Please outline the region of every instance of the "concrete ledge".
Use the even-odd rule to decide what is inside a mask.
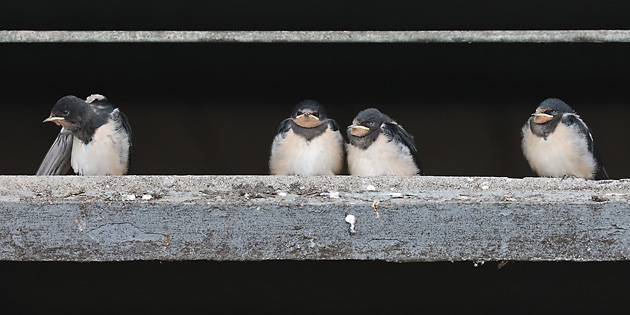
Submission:
[[[197,176],[54,177],[0,176],[0,260],[21,261],[223,260],[342,260],[349,259],[398,261],[621,261],[630,258],[630,180],[590,181],[579,179],[444,177],[391,177],[367,178],[349,177]],[[356,216],[356,233],[351,234],[345,220],[347,213]]]
[[[375,43],[625,43],[630,42],[630,30],[546,30],[504,31],[500,30],[474,31],[50,31],[6,30],[0,32],[0,43],[197,43],[201,42],[214,43]]]

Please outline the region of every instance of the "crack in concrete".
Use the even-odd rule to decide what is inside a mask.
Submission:
[[[96,241],[108,243],[141,242],[157,242],[164,243],[164,242],[168,236],[166,234],[146,232],[133,224],[124,222],[125,223],[111,223],[99,226],[91,230],[86,233],[90,238]]]

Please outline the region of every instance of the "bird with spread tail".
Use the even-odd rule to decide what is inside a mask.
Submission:
[[[129,153],[131,144],[131,129],[126,117],[118,108],[114,108],[103,95],[93,94],[85,100],[70,95],[61,98],[53,108],[49,117],[43,122],[52,122],[62,127],[60,132],[41,164],[36,175],[66,175],[71,167],[76,174],[89,176],[102,175],[125,175],[128,170]]]

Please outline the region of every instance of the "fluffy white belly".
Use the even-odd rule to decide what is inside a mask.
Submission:
[[[305,176],[314,175],[334,175],[340,173],[343,165],[343,139],[339,131],[333,131],[328,128],[325,132],[310,141],[307,142],[305,138],[294,133],[293,130],[289,130],[284,140],[281,135],[277,135],[273,142],[270,160],[270,173],[273,175],[301,175]]]
[[[523,138],[522,145],[524,154],[532,170],[540,176],[549,177],[553,177],[574,176],[592,179],[596,171],[596,162],[591,154],[588,150],[588,144],[586,139],[577,136],[579,133],[572,127],[559,123],[554,132],[549,135],[546,140],[533,134],[530,129],[527,123],[523,128]]]
[[[83,144],[79,139],[74,138],[71,159],[71,165],[76,174],[88,176],[111,175],[124,175],[127,171],[128,164],[129,144],[128,136],[122,133],[114,133],[116,126],[110,123],[102,126],[97,129],[91,142],[87,144]]]
[[[408,148],[402,144],[388,141],[387,137],[382,134],[380,134],[374,143],[364,150],[347,144],[348,166],[350,175],[365,176],[396,175],[416,175],[419,171]]]

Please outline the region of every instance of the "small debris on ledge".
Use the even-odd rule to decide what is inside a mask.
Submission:
[[[402,262],[425,261],[506,261],[607,261],[630,260],[630,197],[630,180],[589,181],[581,179],[411,176],[413,177],[289,176],[0,176],[0,261],[87,261],[180,260],[250,261],[267,260],[378,260]],[[344,228],[339,228],[341,215],[344,219]]]

